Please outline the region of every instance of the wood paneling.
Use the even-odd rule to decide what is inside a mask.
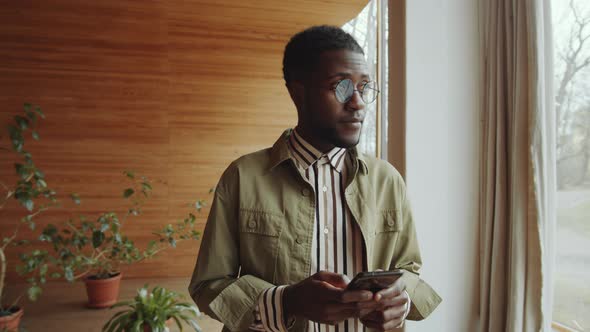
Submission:
[[[355,16],[368,1],[363,0],[321,1],[148,1],[107,1],[47,0],[43,1],[13,1],[0,7],[0,114],[3,124],[20,111],[23,102],[28,101],[41,105],[47,116],[40,130],[42,140],[31,146],[38,165],[46,172],[49,183],[61,193],[79,192],[84,200],[80,207],[67,206],[43,217],[42,223],[63,221],[70,213],[93,215],[108,210],[125,211],[121,192],[125,185],[122,170],[131,169],[163,182],[155,184],[154,195],[144,215],[128,223],[127,230],[141,245],[150,239],[149,230],[180,218],[190,211],[186,204],[198,198],[211,199],[208,190],[214,186],[225,167],[240,155],[270,146],[282,130],[295,124],[296,114],[282,80],[282,53],[285,44],[293,33],[313,24],[341,25]],[[199,244],[193,241],[163,253],[158,259],[125,269],[127,277],[152,277],[189,276],[193,268]],[[2,234],[6,234],[16,222],[17,211],[10,208],[0,212]],[[0,160],[0,176],[6,181],[14,169],[4,153]],[[203,226],[208,210],[199,215],[199,226]]]

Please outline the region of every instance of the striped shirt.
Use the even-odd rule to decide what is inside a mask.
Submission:
[[[352,160],[346,149],[336,147],[326,153],[321,153],[293,130],[288,143],[292,157],[304,179],[314,188],[316,202],[315,221],[311,254],[311,274],[321,271],[328,271],[346,275],[351,279],[358,273],[366,269],[362,235],[358,225],[354,222],[349,209],[346,203],[344,187],[347,182],[347,178],[353,169]],[[258,330],[282,332],[288,330],[283,320],[282,303],[282,296],[285,286],[278,286],[265,290],[259,299],[257,317],[262,322],[258,326]],[[363,331],[363,327],[358,319],[352,318],[335,325],[327,325],[309,321],[308,332],[356,332]]]

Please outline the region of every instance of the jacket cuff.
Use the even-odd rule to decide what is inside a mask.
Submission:
[[[246,275],[239,278],[233,283],[227,287],[211,302],[209,306],[211,310],[230,331],[240,331],[245,330],[251,325],[254,320],[254,314],[253,309],[261,292],[274,286],[273,285],[259,278],[250,275]]]
[[[401,278],[404,280],[408,294],[411,299],[411,304],[410,311],[406,318],[409,320],[421,320],[429,316],[442,301],[441,297],[435,292],[433,288],[421,279],[415,274],[407,271],[406,270]]]

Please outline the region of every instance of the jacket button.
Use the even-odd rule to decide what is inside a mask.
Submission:
[[[305,196],[309,196],[310,192],[310,190],[306,188],[303,188],[301,191],[302,195]]]
[[[299,237],[296,238],[296,243],[298,244],[302,244],[303,242],[303,240]]]
[[[248,227],[251,228],[255,228],[256,226],[256,221],[252,220],[251,219],[248,223]]]
[[[390,220],[386,223],[390,226],[393,226],[394,225],[394,221],[392,220]]]

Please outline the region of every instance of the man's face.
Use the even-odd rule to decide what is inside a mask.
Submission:
[[[334,146],[346,148],[352,147],[358,144],[366,111],[365,104],[361,98],[359,92],[355,92],[348,102],[342,103],[337,100],[334,91],[335,86],[343,79],[351,79],[356,89],[360,89],[363,84],[371,80],[369,74],[367,64],[362,54],[346,50],[337,50],[323,53],[315,70],[303,84],[304,94],[299,106],[299,128],[311,136],[314,141],[324,146]]]

